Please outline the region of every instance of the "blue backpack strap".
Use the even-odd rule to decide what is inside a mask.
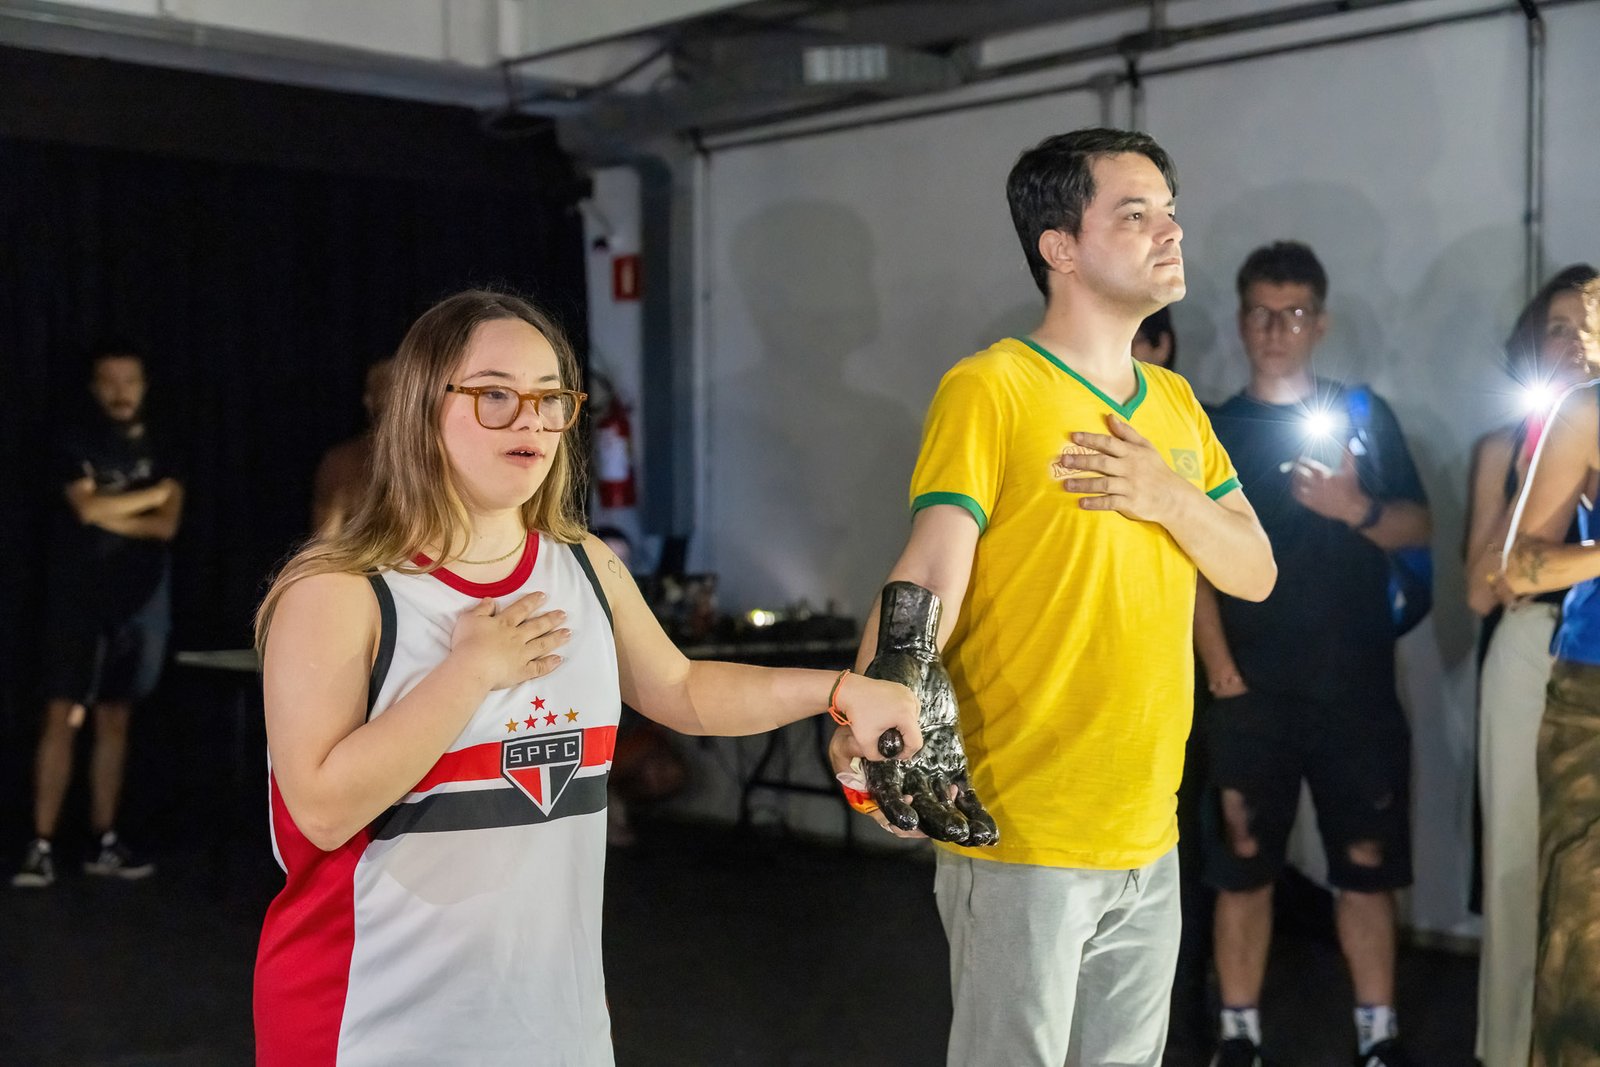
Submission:
[[[1373,395],[1370,387],[1363,384],[1345,386],[1344,396],[1347,415],[1354,433],[1370,452],[1373,446],[1371,430],[1373,419]]]
[[[1376,436],[1372,431],[1374,404],[1374,396],[1370,387],[1364,384],[1355,384],[1344,387],[1344,398],[1347,415],[1352,432],[1352,438],[1361,445],[1356,451],[1357,455],[1365,455],[1375,474],[1383,469]]]
[[[1372,393],[1369,387],[1363,384],[1345,386],[1345,398],[1348,415],[1354,428],[1364,431],[1370,427],[1372,419]]]
[[[1427,546],[1414,546],[1386,552],[1390,564],[1389,595],[1392,616],[1397,636],[1414,628],[1431,609],[1433,570],[1431,548]],[[1362,444],[1377,477],[1382,478],[1382,457],[1378,454],[1377,441],[1371,432],[1374,398],[1370,387],[1360,383],[1345,389],[1346,408],[1353,431]]]

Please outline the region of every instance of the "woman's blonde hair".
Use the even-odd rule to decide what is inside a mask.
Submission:
[[[333,534],[316,536],[295,553],[275,577],[257,613],[254,632],[258,652],[264,651],[267,632],[280,597],[296,581],[323,573],[373,574],[385,568],[417,573],[437,569],[439,561],[424,569],[409,562],[426,546],[436,545],[441,561],[454,558],[470,539],[470,520],[445,453],[439,426],[446,384],[459,369],[474,328],[487,322],[517,318],[538,330],[556,351],[562,388],[579,388],[579,365],[569,342],[553,318],[519,297],[493,291],[469,290],[444,299],[424,313],[407,332],[397,351],[375,435],[371,477],[349,521]],[[567,434],[556,448],[548,476],[522,508],[523,524],[561,542],[576,543],[586,535],[579,503],[586,478],[574,435]]]
[[[1579,290],[1583,305],[1584,315],[1579,330],[1585,351],[1585,355],[1592,369],[1600,372],[1600,275],[1591,279]]]

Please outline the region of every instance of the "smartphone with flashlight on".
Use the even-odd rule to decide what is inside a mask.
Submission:
[[[1311,405],[1300,415],[1301,443],[1298,455],[1280,464],[1280,473],[1291,474],[1297,465],[1318,466],[1330,471],[1337,471],[1341,466],[1350,438],[1348,420],[1342,412],[1322,405]]]
[[[1519,460],[1525,465],[1531,463],[1548,420],[1561,395],[1561,384],[1545,378],[1535,377],[1519,384],[1519,406],[1523,421],[1520,435],[1522,448]]]

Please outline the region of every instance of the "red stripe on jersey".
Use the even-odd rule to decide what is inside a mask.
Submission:
[[[523,586],[532,574],[539,551],[539,535],[529,532],[522,556],[513,571],[504,578],[496,582],[484,583],[473,582],[444,567],[432,572],[433,576],[454,590],[475,598],[500,597],[514,592]],[[413,561],[418,565],[424,567],[431,565],[432,559],[418,552]]]
[[[614,755],[618,727],[614,726],[584,729],[584,749],[580,767],[600,766],[612,762]]]
[[[497,779],[501,777],[501,743],[497,741],[444,753],[424,778],[410,792],[425,792],[447,782],[479,781]]]
[[[273,776],[269,779],[270,809],[276,843],[288,874],[286,885],[270,905],[263,926],[255,970],[253,999],[257,1067],[331,1067],[336,1061],[355,935],[354,871],[371,838],[365,829],[330,853],[317,848],[296,828]]]
[[[497,780],[501,777],[502,759],[502,742],[496,741],[444,753],[430,771],[410,792],[426,792],[444,783]],[[584,740],[581,767],[601,766],[612,760],[615,747],[617,726],[582,729]]]

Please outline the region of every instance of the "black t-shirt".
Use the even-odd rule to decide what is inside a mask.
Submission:
[[[143,605],[167,573],[169,550],[167,543],[158,539],[125,537],[91,524],[81,523],[64,497],[65,486],[90,472],[99,492],[112,494],[147,488],[176,474],[154,443],[148,430],[136,437],[128,437],[125,427],[101,416],[68,428],[57,442],[54,482],[58,502],[58,536],[53,549],[55,595],[93,597],[101,615],[120,618]]]
[[[1352,693],[1387,684],[1392,691],[1394,632],[1388,593],[1389,563],[1385,552],[1347,524],[1320,516],[1297,502],[1291,494],[1291,464],[1304,454],[1336,467],[1340,444],[1351,448],[1364,491],[1380,501],[1408,500],[1426,505],[1425,493],[1393,412],[1383,400],[1368,392],[1353,405],[1343,385],[1318,379],[1316,401],[1340,427],[1333,441],[1308,445],[1305,404],[1269,405],[1240,392],[1212,413],[1214,432],[1233,460],[1243,486],[1271,542],[1279,575],[1272,594],[1260,604],[1218,595],[1223,628],[1242,677],[1250,688],[1275,692]]]

